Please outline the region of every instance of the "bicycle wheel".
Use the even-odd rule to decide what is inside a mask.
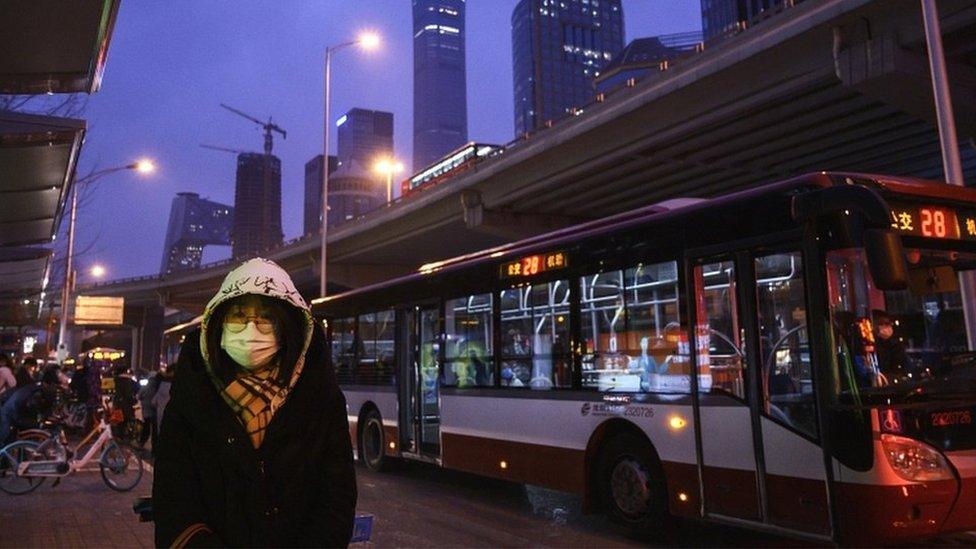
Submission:
[[[0,450],[0,490],[9,494],[18,495],[31,492],[44,482],[44,477],[37,477],[21,476],[16,473],[21,462],[28,461],[34,458],[37,453],[38,442],[24,440],[12,443]]]
[[[133,489],[140,481],[143,474],[143,461],[131,448],[120,445],[113,441],[106,446],[100,457],[99,462],[102,477],[106,485],[117,491],[124,492]]]

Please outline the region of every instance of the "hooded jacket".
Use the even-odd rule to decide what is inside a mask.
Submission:
[[[170,400],[162,420],[152,493],[157,546],[311,546],[346,547],[351,535],[357,496],[345,401],[334,376],[321,327],[314,322],[308,308],[286,273],[270,261],[254,258],[231,272],[206,308],[200,330],[185,337],[176,365]],[[223,329],[208,324],[215,306],[246,293],[276,297],[303,311],[306,319],[305,349],[290,380],[288,392],[277,403],[260,448],[254,448],[241,421],[218,392],[207,361],[203,335],[209,329]]]

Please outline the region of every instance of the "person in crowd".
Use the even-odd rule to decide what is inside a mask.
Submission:
[[[913,372],[912,365],[903,343],[894,334],[894,320],[886,311],[874,310],[873,315],[876,335],[875,340],[875,351],[878,363],[878,368],[890,383],[897,379],[905,378]]]
[[[173,367],[167,365],[158,372],[158,386],[151,400],[151,407],[154,411],[156,424],[151,436],[151,441],[153,453],[158,446],[158,435],[162,422],[165,411],[170,399],[170,391],[174,375]]]
[[[4,393],[11,391],[17,387],[17,382],[12,370],[10,357],[4,353],[0,353],[0,398],[3,398]]]
[[[69,384],[69,388],[73,395],[78,401],[88,403],[90,396],[88,377],[92,367],[87,359],[76,365]]]
[[[5,445],[15,440],[17,431],[37,427],[39,420],[51,413],[56,402],[58,380],[55,368],[48,368],[44,373],[40,381],[16,388],[0,408],[0,445]]]
[[[120,363],[114,366],[113,376],[114,380],[114,388],[113,403],[116,408],[122,411],[124,420],[127,422],[135,418],[135,413],[134,408],[137,401],[137,397],[139,388],[138,383],[129,371],[128,366],[124,363]]]
[[[19,388],[31,385],[34,381],[32,372],[28,364],[21,364],[14,369],[14,374],[16,382],[16,387]]]
[[[139,389],[138,396],[142,412],[143,422],[143,427],[138,441],[139,445],[144,447],[147,442],[152,438],[153,448],[156,446],[156,438],[157,416],[155,406],[153,400],[161,382],[161,374],[165,369],[165,365],[161,365],[159,371],[153,373],[149,376],[145,385]]]
[[[29,377],[32,382],[40,381],[43,371],[38,366],[37,358],[32,357],[24,357],[22,364],[22,368],[25,369]]]
[[[347,546],[351,537],[357,496],[345,401],[337,383],[325,344],[324,334],[286,272],[270,260],[254,258],[231,271],[205,309],[200,330],[186,336],[177,361],[170,400],[163,417],[156,456],[153,495],[156,545],[161,546]]]

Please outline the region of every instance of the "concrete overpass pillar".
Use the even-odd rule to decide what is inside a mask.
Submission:
[[[143,374],[153,371],[158,368],[162,350],[164,326],[164,308],[158,304],[144,307],[142,326],[138,328],[138,346],[136,346],[136,337],[133,338],[133,372],[139,374]]]

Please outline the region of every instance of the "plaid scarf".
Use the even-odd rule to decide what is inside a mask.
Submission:
[[[263,441],[265,432],[277,408],[277,403],[283,400],[288,391],[288,387],[279,383],[277,379],[278,367],[264,369],[258,372],[241,374],[219,392],[222,397],[239,418],[246,430],[255,449],[259,448]]]

